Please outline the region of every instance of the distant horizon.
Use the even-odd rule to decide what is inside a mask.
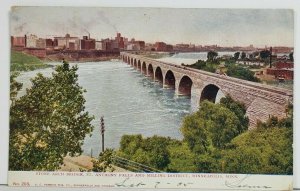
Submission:
[[[34,34],[41,38],[52,38],[55,36],[64,36],[68,33],[72,36],[81,37],[90,34],[91,38],[98,40],[109,38],[114,38],[118,31],[125,38],[145,41],[147,43],[164,42],[168,44],[192,44],[205,46],[216,45],[223,47],[236,47],[234,46],[246,47],[252,45],[257,48],[271,47],[294,47],[294,14],[292,10],[284,9],[187,9],[161,8],[98,8],[76,7],[13,7],[11,13],[11,21],[10,30],[12,36],[20,36]]]

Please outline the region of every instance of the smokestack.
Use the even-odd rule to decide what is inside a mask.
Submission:
[[[85,28],[84,31],[88,33],[88,41],[90,39],[90,35],[89,30],[88,32]]]

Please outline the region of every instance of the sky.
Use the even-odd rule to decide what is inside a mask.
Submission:
[[[198,45],[212,45],[216,44],[222,46],[248,46],[252,44],[257,47],[272,46],[294,46],[294,14],[292,10],[288,9],[195,9],[139,8],[116,8],[50,7],[13,7],[11,11],[10,20],[10,27],[11,35],[16,36],[22,36],[26,34],[34,34],[42,38],[50,38],[54,36],[64,36],[67,32],[73,36],[82,36],[90,33],[91,37],[100,40],[104,38],[108,38],[115,37],[117,32],[130,39],[143,40],[150,43],[161,41],[171,44],[184,43],[190,43]]]

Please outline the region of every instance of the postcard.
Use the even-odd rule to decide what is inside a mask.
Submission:
[[[293,107],[294,53],[294,11],[287,9],[243,9],[155,8],[65,7],[15,6],[11,8],[10,19],[11,60],[10,67],[10,116],[8,185],[17,187],[126,188],[184,188],[242,190],[293,190]]]

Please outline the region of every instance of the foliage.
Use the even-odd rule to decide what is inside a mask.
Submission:
[[[236,65],[234,60],[233,60],[227,59],[229,60],[225,60],[226,74],[229,76],[237,78],[255,82],[260,82],[260,80],[254,76],[255,73],[247,68],[245,68],[242,66]],[[217,59],[213,61],[205,61],[199,60],[195,63],[191,65],[187,66],[189,67],[197,69],[202,70],[209,72],[215,73],[219,67],[220,63],[218,59]]]
[[[287,118],[279,120],[279,119],[272,117],[265,123],[259,123],[257,128],[251,131],[247,131],[249,120],[245,115],[246,110],[244,105],[235,101],[230,97],[221,98],[220,104],[214,104],[207,101],[202,102],[198,111],[185,117],[181,129],[180,129],[184,137],[182,141],[156,136],[148,138],[144,138],[140,135],[126,135],[122,137],[121,144],[121,148],[118,154],[131,160],[150,166],[155,166],[155,161],[150,159],[158,153],[158,158],[161,160],[162,153],[166,153],[164,161],[169,161],[161,164],[160,169],[169,172],[190,172],[223,173],[278,174],[292,174],[293,166],[292,141],[293,134],[292,129],[293,108],[291,104],[287,109]],[[162,152],[157,152],[160,148]]]
[[[167,169],[165,168],[169,163],[169,153],[167,147],[170,141],[172,140],[168,137],[164,137],[156,136],[144,138],[140,135],[123,135],[121,139],[120,145],[120,149],[118,155],[122,157],[126,158],[145,165],[150,166],[157,169],[163,170]]]
[[[10,74],[10,99],[13,106],[14,102],[15,101],[19,90],[21,90],[21,89],[23,85],[22,83],[16,81],[16,77],[20,74],[16,72],[14,72]]]
[[[248,69],[241,66],[235,65],[228,65],[227,70],[227,75],[233,77],[246,80],[255,82],[259,82],[260,80],[254,76],[254,72]]]
[[[209,51],[207,54],[207,60],[209,61],[213,61],[217,58],[218,54],[217,52],[213,51]]]
[[[249,121],[248,117],[246,115],[246,108],[244,104],[233,100],[230,96],[227,96],[222,98],[221,97],[220,104],[223,106],[227,108],[231,111],[237,116],[240,123],[239,124],[237,127],[237,129],[239,133],[240,134],[248,129]]]
[[[187,143],[186,142],[178,141],[174,142],[173,144],[169,144],[168,149],[170,155],[169,156],[170,162],[167,167],[167,171],[170,172],[197,172],[197,167],[195,164],[195,155],[189,148]]]
[[[215,104],[205,100],[200,105],[200,110],[195,113],[188,116],[184,118],[183,124],[181,128],[181,132],[183,133],[184,139],[188,144],[192,151],[198,154],[203,154],[211,151],[211,147],[219,148],[220,149],[225,147],[233,138],[239,134],[241,130],[237,128],[242,126],[234,112],[233,112],[221,104]]]
[[[269,50],[262,50],[262,52],[261,50],[259,54],[261,59],[266,59],[270,57],[271,53]]]
[[[26,94],[19,99],[10,107],[10,139],[9,170],[56,170],[63,162],[63,157],[67,155],[74,156],[81,154],[82,152],[81,146],[86,135],[91,133],[93,129],[91,122],[93,118],[88,112],[84,112],[84,105],[85,101],[83,94],[85,91],[78,83],[77,67],[65,68],[61,66],[57,66],[51,77],[45,77],[39,73],[35,78],[31,80],[32,84],[31,88],[26,90]]]
[[[92,159],[93,165],[92,171],[95,172],[112,172],[116,169],[112,166],[113,160],[114,150],[112,149],[106,149],[105,151],[100,153],[98,159]]]
[[[289,58],[293,63],[294,59],[293,53],[292,51],[289,55]]]
[[[11,71],[27,71],[44,68],[48,67],[48,65],[44,64],[43,61],[34,56],[25,54],[25,53],[15,51],[11,51]]]
[[[231,144],[230,149],[223,151],[223,159],[226,164],[224,169],[228,172],[241,173],[254,173],[277,174],[293,174],[293,150],[292,146],[293,142],[293,105],[289,104],[287,108],[287,117],[279,120],[278,118],[272,116],[264,123],[260,122],[255,130],[248,131],[233,139]]]
[[[240,52],[235,52],[234,55],[235,60],[238,60],[240,56]]]
[[[215,71],[216,73],[216,70],[219,64],[217,60],[213,61],[215,62],[209,61],[205,61],[199,60],[194,64],[188,66],[196,69],[197,69],[206,71],[214,73]]]
[[[260,128],[247,132],[235,138],[232,142],[231,149],[226,150],[222,151],[222,159],[225,164],[225,171],[229,173],[236,173],[279,174],[293,174],[293,157],[292,142],[293,132],[292,128],[283,128],[279,126],[278,127]]]
[[[243,52],[241,54],[241,58],[243,61],[246,57],[246,54],[247,53]]]

